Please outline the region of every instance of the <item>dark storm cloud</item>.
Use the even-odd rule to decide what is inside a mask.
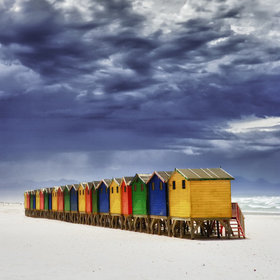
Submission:
[[[18,158],[24,164],[24,159],[34,166],[32,162],[41,159],[51,163],[50,157],[62,153],[94,153],[99,162],[102,156],[95,154],[103,150],[104,164],[116,162],[121,150],[130,153],[153,150],[163,151],[167,154],[161,160],[168,162],[168,157],[172,158],[172,163],[186,163],[197,167],[206,162],[210,165],[223,160],[238,173],[242,173],[236,166],[247,157],[258,161],[264,157],[268,167],[272,152],[279,153],[279,142],[268,140],[278,138],[277,132],[268,132],[266,136],[259,132],[243,135],[226,130],[231,121],[253,116],[259,118],[279,116],[279,80],[279,45],[270,33],[280,36],[273,25],[267,24],[277,12],[264,10],[260,2],[253,6],[251,2],[239,4],[234,1],[188,1],[179,5],[180,18],[176,19],[165,17],[159,12],[151,11],[145,13],[132,1],[118,0],[91,2],[82,1],[78,7],[62,1],[5,1],[0,12],[0,134],[2,168],[14,170],[11,158]],[[99,168],[92,161],[85,161],[84,165]],[[61,171],[59,179],[66,177],[67,169]],[[266,139],[266,144],[255,141],[260,137]],[[224,147],[235,152],[228,155]],[[258,25],[257,17],[263,22],[262,27]],[[184,11],[183,4],[188,5]],[[132,164],[130,158],[128,166]]]

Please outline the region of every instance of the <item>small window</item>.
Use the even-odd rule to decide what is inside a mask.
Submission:
[[[141,185],[141,192],[145,191],[144,190],[144,187],[142,183]]]
[[[111,192],[113,193],[113,188],[112,186]]]
[[[174,191],[176,188],[176,182],[174,181],[172,182],[173,186],[172,187]]]
[[[185,184],[185,180],[182,180],[182,189],[185,189],[186,188]]]
[[[154,192],[155,189],[155,185],[153,181],[152,183],[152,189]]]
[[[81,189],[79,192],[81,196]]]
[[[107,194],[107,188],[105,186],[105,191]]]
[[[134,188],[135,193],[137,190],[137,185],[135,183]]]
[[[84,189],[83,191],[83,196],[84,194]]]
[[[103,190],[103,189],[101,186],[101,194]]]
[[[163,188],[163,184],[164,183],[160,182],[160,189],[162,192]]]
[[[124,186],[124,192],[126,192],[126,186]]]
[[[89,189],[87,192],[88,196],[90,192],[89,193]]]
[[[116,192],[118,193],[119,192],[118,189],[118,185],[116,188]]]

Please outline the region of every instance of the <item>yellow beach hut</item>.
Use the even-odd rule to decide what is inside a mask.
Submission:
[[[116,214],[121,215],[121,191],[120,186],[122,179],[120,178],[114,178],[111,183],[109,187],[110,191],[110,214]]]
[[[40,210],[40,190],[36,190],[35,194],[36,196],[36,210]]]
[[[220,218],[232,218],[231,191],[231,182],[234,178],[224,170],[220,168],[207,168],[205,169],[175,169],[171,175],[168,182],[169,204],[169,214],[171,218],[209,219]]]
[[[57,210],[57,193],[58,187],[53,187],[52,190],[52,211],[56,212]]]
[[[86,206],[85,191],[85,187],[84,183],[80,183],[78,189],[78,208],[80,213],[85,213],[86,211]]]

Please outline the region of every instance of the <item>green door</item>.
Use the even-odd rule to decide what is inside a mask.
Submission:
[[[147,187],[146,185],[141,179],[137,178],[132,184],[132,202],[133,214],[136,215],[147,215]]]

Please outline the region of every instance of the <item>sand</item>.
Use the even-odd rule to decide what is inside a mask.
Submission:
[[[6,280],[15,279],[68,279],[152,279],[240,279],[280,279],[280,254],[279,250],[280,232],[280,216],[264,215],[246,215],[246,228],[247,238],[236,240],[193,240],[173,238],[83,225],[72,224],[53,220],[29,218],[24,216],[23,206],[14,204],[6,205],[0,204],[0,279]]]

